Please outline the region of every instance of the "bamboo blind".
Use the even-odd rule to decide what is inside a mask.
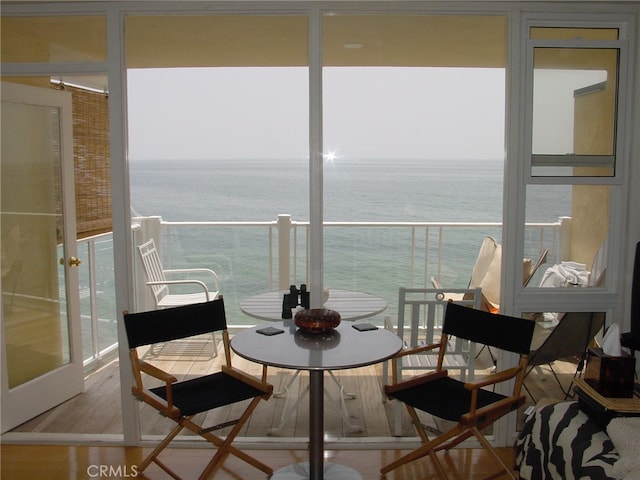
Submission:
[[[72,93],[74,158],[77,237],[82,238],[112,230],[112,213],[108,113],[108,95],[64,85],[56,85],[51,88],[63,89]]]

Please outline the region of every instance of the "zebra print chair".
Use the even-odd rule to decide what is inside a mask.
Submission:
[[[565,480],[582,479],[591,479],[606,480],[619,478],[614,475],[614,466],[620,457],[613,443],[600,424],[583,412],[577,402],[561,402],[540,408],[527,419],[519,436],[516,445],[517,454],[516,461],[521,480],[561,479]]]

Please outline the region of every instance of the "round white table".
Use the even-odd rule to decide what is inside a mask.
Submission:
[[[342,289],[328,289],[327,294],[327,300],[324,304],[325,307],[339,312],[343,321],[354,321],[377,315],[385,310],[387,305],[384,299],[368,293]],[[282,309],[283,297],[288,291],[281,290],[263,293],[247,298],[240,303],[241,311],[247,315],[260,320],[273,321],[282,321]],[[309,386],[307,386],[298,397],[294,405],[286,404],[281,416],[280,423],[271,430],[276,434],[293,416],[297,406],[309,392]],[[362,428],[352,423],[350,416],[346,408],[346,403],[341,399],[339,406],[341,416],[346,425],[354,431],[358,431]],[[331,370],[328,371],[330,377],[340,388],[340,393],[343,397],[352,399],[356,397],[355,393],[345,391]],[[273,393],[276,397],[285,393],[294,382],[300,370],[298,370],[289,381],[282,391]],[[303,310],[300,306],[291,311],[292,318],[297,311]]]
[[[284,331],[280,334],[268,336],[256,332],[264,326],[257,326],[238,333],[231,339],[231,348],[241,357],[265,365],[300,370],[308,370],[310,377],[309,412],[310,423],[309,442],[309,462],[291,465],[275,472],[272,479],[279,480],[308,479],[314,480],[331,479],[343,480],[360,479],[358,472],[346,466],[335,464],[324,465],[324,371],[360,367],[380,362],[389,359],[401,350],[403,344],[397,335],[383,328],[366,331],[357,331],[351,322],[342,322],[336,329],[326,333],[314,334],[305,334],[298,329],[292,320],[284,320],[271,325]]]
[[[384,311],[387,305],[385,300],[369,293],[338,289],[329,289],[328,299],[323,307],[339,312],[342,320],[352,321],[374,316]],[[258,319],[271,321],[282,320],[282,307],[283,295],[289,291],[273,291],[252,296],[240,302],[240,308],[242,312],[251,317]]]

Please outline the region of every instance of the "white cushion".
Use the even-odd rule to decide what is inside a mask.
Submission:
[[[615,477],[624,480],[640,480],[640,417],[618,417],[612,419],[607,426],[607,433],[619,454],[621,458],[615,462],[612,473]]]

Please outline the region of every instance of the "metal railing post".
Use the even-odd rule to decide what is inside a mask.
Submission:
[[[92,348],[91,357],[98,360],[100,350],[99,345],[98,319],[97,302],[96,260],[95,249],[95,242],[90,239],[87,243],[88,256],[89,284],[90,313]]]
[[[286,290],[290,284],[290,243],[290,231],[292,226],[291,217],[290,215],[280,214],[277,221],[278,229],[278,288],[281,290]]]

